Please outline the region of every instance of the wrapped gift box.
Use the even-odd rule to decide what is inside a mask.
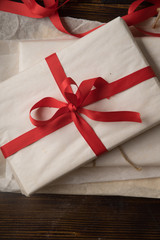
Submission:
[[[118,147],[117,148],[108,153],[104,154],[99,157],[95,161],[88,164],[78,169],[54,182],[54,184],[75,184],[91,182],[99,182],[121,180],[148,178],[159,177],[160,175],[159,171],[160,163],[159,159],[160,153],[159,143],[160,141],[160,127],[158,126],[154,128],[124,144],[121,147],[128,158],[134,163],[142,168],[141,171],[137,171],[127,163]],[[46,56],[46,52],[51,55],[54,45],[55,47],[55,41],[51,42],[52,41],[24,41],[20,43],[20,62],[21,70],[25,70],[26,68],[30,67],[37,62],[37,59],[41,59]],[[160,48],[159,39],[154,37],[141,37],[135,39],[143,53],[146,58],[149,62],[156,74],[160,80],[160,54],[159,56]],[[76,40],[68,40],[67,45],[69,41],[72,45]],[[31,61],[25,61],[31,56]],[[42,50],[39,52],[40,46]]]
[[[110,83],[118,79],[128,75],[148,66],[146,61],[131,36],[127,27],[122,19],[118,18],[85,37],[57,54],[67,76],[71,77],[76,81],[78,85],[85,79],[102,76]],[[96,156],[72,123],[64,127],[31,145],[19,151],[8,158],[10,164],[23,192],[27,195],[77,167],[92,159]],[[0,98],[2,104],[0,106],[1,112],[6,112],[0,119],[0,144],[2,145],[29,130],[33,128],[28,119],[28,113],[31,106],[43,97],[52,96],[58,99],[63,99],[46,62],[47,61],[43,61],[32,68],[17,75],[1,84],[0,89],[1,93]],[[137,111],[141,113],[143,123],[124,122],[108,123],[95,121],[85,118],[95,131],[109,151],[113,148],[132,137],[159,123],[160,115],[160,91],[157,79],[154,77],[116,95],[109,100],[105,99],[89,106],[89,109],[103,111],[118,111],[122,110],[129,111]]]

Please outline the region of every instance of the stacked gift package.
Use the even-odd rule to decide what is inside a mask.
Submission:
[[[0,86],[1,96],[1,112],[10,109],[0,120],[1,126],[0,130],[1,134],[0,138],[2,151],[12,169],[12,171],[23,193],[29,195],[49,183],[56,184],[96,182],[137,178],[152,177],[159,176],[156,170],[158,163],[158,159],[151,163],[150,157],[144,159],[140,147],[151,144],[154,138],[157,143],[158,132],[158,127],[152,129],[130,141],[125,144],[122,143],[160,123],[160,116],[159,111],[160,105],[159,84],[152,69],[150,68],[148,62],[153,66],[154,71],[158,74],[158,67],[149,60],[147,61],[139,49],[128,28],[122,19],[118,18],[79,40],[74,39],[63,42],[57,40],[54,44],[50,40],[50,45],[43,51],[33,54],[34,43],[39,50],[41,44],[48,45],[48,42],[21,42],[19,49],[19,62],[20,70],[23,72],[3,82]],[[84,115],[84,112],[80,113],[84,120],[89,124],[105,147],[106,151],[102,156],[98,157],[96,161],[80,168],[78,167],[89,161],[96,158],[97,155],[84,138],[72,121],[57,130],[10,154],[6,153],[6,149],[10,152],[11,144],[16,138],[35,128],[29,120],[29,112],[32,106],[36,103],[47,97],[51,97],[66,103],[64,96],[60,91],[56,81],[54,72],[57,67],[57,62],[54,62],[55,54],[48,57],[49,54],[56,51],[56,57],[65,73],[66,77],[74,79],[78,86],[85,80],[102,77],[109,84],[124,79],[123,84],[127,81],[131,82],[133,74],[137,79],[142,70],[144,75],[148,75],[145,79],[123,90],[119,91],[113,95],[98,99],[99,100],[83,107],[92,111],[107,112],[128,111],[136,114],[140,113],[141,120],[136,120],[128,119],[108,121],[107,122],[89,118]],[[126,158],[130,159],[137,165],[141,165],[142,171],[136,171],[126,162]],[[138,43],[142,49],[154,40],[141,39],[137,39]],[[133,172],[134,177],[129,178],[129,174],[120,170],[127,164],[127,170]],[[50,118],[54,112],[52,108],[41,113]],[[148,165],[152,168],[152,172],[143,170]],[[32,52],[28,52],[28,45],[33,46]],[[110,152],[107,152],[119,145],[122,146]],[[117,174],[112,173],[113,169],[117,170]],[[46,59],[39,62],[42,57],[47,57]],[[79,168],[71,173],[67,174],[75,168]],[[151,134],[153,134],[152,141],[150,141]],[[154,56],[149,56],[153,60]],[[121,172],[121,176],[116,177]],[[64,174],[68,175],[61,178]],[[107,174],[106,178],[102,177]],[[88,177],[88,173],[92,176]],[[26,68],[30,69],[23,71]],[[102,168],[96,168],[102,166]]]
[[[151,147],[145,148],[149,143],[149,141],[154,142],[154,147],[158,141],[159,134],[157,132],[158,127],[153,129],[125,144],[121,145],[120,149],[117,148],[106,154],[101,156],[97,160],[82,167],[60,179],[58,181],[54,181],[54,184],[67,184],[93,182],[100,182],[116,180],[131,179],[136,177],[138,178],[155,177],[159,177],[159,169],[156,168],[159,164],[158,152],[159,150],[158,146],[154,149],[155,156],[151,163],[150,159],[154,156],[152,156],[152,151],[153,151]],[[56,45],[56,42],[46,41],[24,41],[20,43],[20,72],[31,66],[37,62],[37,57],[40,58],[46,57],[46,51],[52,53],[53,49]],[[142,37],[140,38],[136,38],[137,43],[147,59],[154,70],[157,76],[159,76],[160,68],[157,63],[159,62],[159,56],[156,51],[160,48],[158,39],[151,37]],[[121,152],[122,148],[125,154],[131,161],[137,165],[141,166],[141,171],[135,171],[135,169],[130,167],[126,162],[125,156]],[[78,40],[70,40],[65,42],[66,44],[70,43],[71,44]],[[39,44],[45,48],[38,53],[39,48]],[[150,140],[150,134],[154,135]],[[116,170],[116,174],[112,173]],[[123,171],[123,166],[126,168]]]

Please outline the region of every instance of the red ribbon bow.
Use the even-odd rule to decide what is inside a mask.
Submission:
[[[59,60],[56,54],[54,54],[46,58],[47,63],[56,81],[58,86],[66,100],[66,102],[63,102],[51,97],[43,98],[32,107],[30,111],[30,121],[37,127],[14,139],[8,143],[2,146],[1,149],[5,158],[8,157],[23,148],[35,142],[53,132],[63,127],[72,122],[73,122],[83,137],[94,152],[97,156],[106,151],[107,149],[96,134],[92,128],[87,122],[81,115],[82,114],[86,115],[89,118],[96,121],[107,122],[124,121],[141,122],[140,114],[136,112],[126,111],[110,112],[106,112],[92,111],[83,107],[93,103],[94,103],[105,98],[109,98],[112,96],[132,87],[146,80],[155,76],[155,75],[151,68],[147,67],[139,70],[129,75],[114,82],[110,83],[99,77],[83,81],[78,88],[76,84],[72,79],[67,77]],[[31,114],[33,110],[40,109],[46,107],[58,108],[58,110],[50,119],[43,121],[37,120],[33,118]],[[73,92],[71,85],[76,85],[78,89],[76,93]]]
[[[51,124],[55,125],[54,120],[59,118],[59,122],[64,120],[62,119],[67,117],[69,121],[73,121],[75,125],[88,144],[97,156],[106,151],[107,149],[101,141],[97,136],[92,128],[80,114],[83,114],[92,119],[92,120],[104,122],[124,121],[141,122],[140,114],[136,112],[123,111],[113,112],[103,112],[88,110],[82,106],[86,106],[85,99],[87,102],[87,96],[90,103],[91,99],[89,96],[92,88],[98,85],[102,85],[98,89],[100,95],[102,90],[100,89],[105,88],[107,94],[107,88],[109,84],[101,78],[95,78],[88,80],[83,81],[79,87],[79,89],[77,85],[71,78],[66,78],[61,85],[61,91],[67,102],[67,103],[62,102],[50,97],[44,98],[38,102],[31,108],[30,115],[30,119],[33,124],[38,127],[41,127],[45,125]],[[35,120],[31,115],[32,111],[39,108],[39,111],[42,107],[46,107],[59,108],[57,112],[48,120],[44,121]],[[76,93],[73,93],[71,85],[75,85],[78,89]],[[94,96],[92,99],[93,101],[94,103]]]

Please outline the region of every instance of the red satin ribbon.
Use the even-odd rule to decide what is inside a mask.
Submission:
[[[155,16],[157,13],[157,8],[159,8],[160,6],[160,0],[138,0],[134,2],[133,2],[129,8],[128,13],[129,14],[123,17],[123,18],[127,23],[130,27],[130,25],[134,25],[139,31],[146,35],[148,35],[156,37],[160,37],[160,33],[154,33],[147,31],[144,30],[139,27],[135,26],[135,25],[148,19],[151,17]],[[153,4],[153,6],[147,7],[147,8],[136,11],[137,7],[142,3],[146,1],[149,2]]]
[[[64,3],[59,6],[58,5],[59,0],[43,0],[45,7],[40,6],[35,0],[21,0],[23,3],[14,2],[9,0],[0,0],[0,10],[3,11],[12,13],[16,14],[33,18],[40,18],[49,17],[54,26],[60,31],[73,36],[80,37],[78,38],[82,37],[96,29],[96,28],[93,29],[87,32],[80,34],[72,34],[67,31],[64,27],[62,23],[58,13],[58,9],[68,2],[69,0],[64,1]]]
[[[81,34],[72,34],[67,31],[64,27],[59,16],[58,11],[59,8],[69,1],[70,0],[66,0],[63,4],[58,7],[58,0],[44,0],[44,3],[45,7],[43,7],[38,4],[37,4],[35,0],[22,0],[23,4],[21,3],[14,2],[9,0],[0,0],[0,10],[17,14],[34,18],[43,18],[48,16],[56,28],[60,31],[80,38],[100,27],[100,26]],[[126,22],[128,26],[135,25],[146,20],[147,19],[156,15],[157,13],[157,8],[160,7],[160,0],[135,0],[137,1],[133,2],[129,8],[128,13],[127,15],[122,17]],[[153,4],[154,5],[137,11],[135,11],[139,5],[145,1],[149,2]],[[143,30],[138,27],[135,27],[139,30],[145,34],[148,34],[152,36],[160,37],[160,33],[154,33],[148,32]]]
[[[10,156],[25,147],[31,144],[61,128],[74,121],[74,123],[80,133],[97,156],[108,150],[101,141],[92,128],[87,122],[81,115],[82,114],[93,120],[103,122],[111,122],[124,121],[141,122],[140,114],[136,112],[127,111],[107,112],[103,112],[95,111],[84,108],[86,105],[97,102],[97,101],[105,98],[109,98],[114,95],[126,90],[138,84],[155,76],[155,75],[151,67],[147,67],[139,70],[131,74],[112,83],[109,83],[102,78],[99,77],[83,81],[78,88],[73,79],[67,77],[59,60],[56,54],[54,54],[46,58],[46,61],[57,84],[62,94],[66,100],[66,102],[62,102],[56,99],[51,97],[47,97],[42,99],[33,106],[30,111],[30,119],[33,125],[37,126],[36,127],[16,138],[2,146],[1,149],[4,156],[6,158]],[[37,120],[32,117],[32,111],[37,109],[42,110],[40,109],[46,107],[58,108],[57,112],[49,119],[45,121]],[[77,87],[77,91],[75,94],[72,90],[71,85],[76,85]],[[96,89],[92,90],[93,86]]]
[[[1,0],[0,3],[0,10],[12,13],[33,18],[42,18],[53,15],[58,8],[58,1],[52,0],[54,1],[49,0],[45,0],[46,5],[45,6],[45,7],[40,6],[35,0],[22,0],[23,3],[14,2],[9,0]]]
[[[129,26],[135,25],[144,21],[151,17],[155,16],[157,13],[157,8],[160,7],[160,0],[137,0],[131,4],[128,11],[128,14],[122,17],[122,18],[127,24]],[[70,34],[67,30],[63,27],[62,23],[58,14],[58,12],[54,12],[56,13],[50,18],[52,22],[58,30],[67,34]],[[153,4],[154,5],[137,11],[136,10],[141,3],[145,2],[145,1],[149,2]],[[71,34],[72,35],[78,37],[82,37],[95,30],[100,27],[104,25],[103,23],[102,25],[88,31],[84,33],[78,34]],[[160,37],[160,34],[157,33],[153,33],[142,30],[140,27],[136,27],[137,29],[145,34],[147,34],[153,36]]]

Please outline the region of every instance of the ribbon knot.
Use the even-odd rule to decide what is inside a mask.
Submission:
[[[69,103],[68,106],[69,111],[74,112],[78,111],[77,110],[77,107],[71,103]]]

